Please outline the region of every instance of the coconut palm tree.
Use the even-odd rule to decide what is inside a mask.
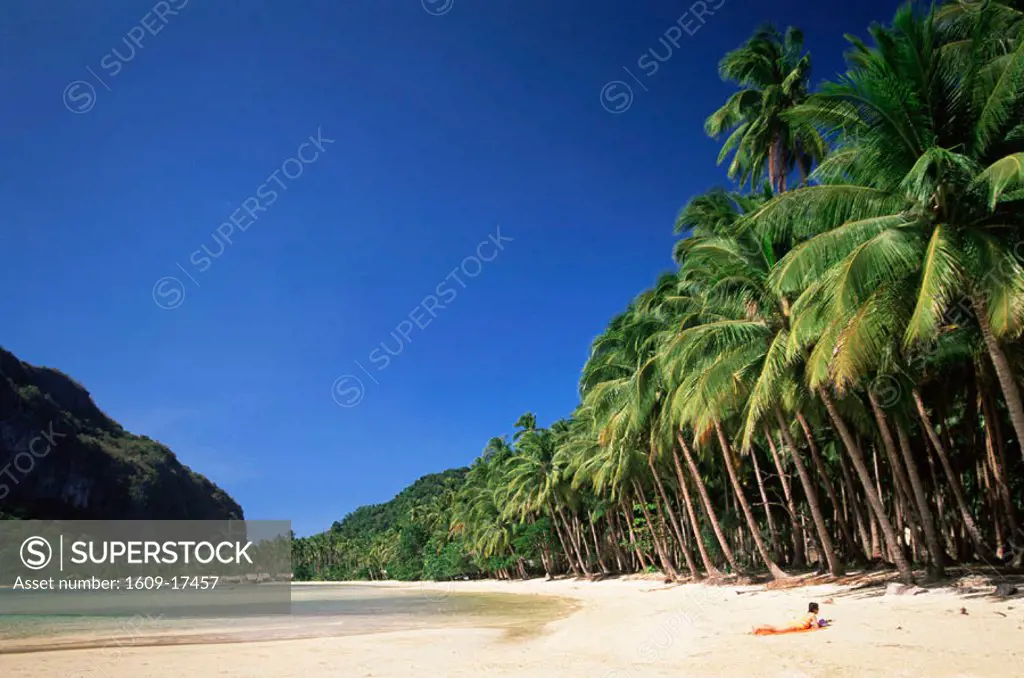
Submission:
[[[742,448],[749,451],[755,431],[762,425],[762,419],[779,406],[785,385],[779,377],[783,367],[779,354],[788,337],[787,302],[766,284],[772,268],[777,261],[777,248],[751,230],[741,230],[738,225],[744,213],[754,210],[772,195],[767,189],[759,196],[739,196],[718,190],[694,199],[681,213],[675,230],[692,234],[675,252],[682,261],[681,277],[704,291],[704,313],[709,322],[675,336],[669,351],[694,339],[726,352],[758,346],[759,353],[755,363],[745,366],[744,372],[751,381],[746,387],[751,395],[746,407],[746,422]],[[790,448],[824,554],[832,572],[839,575],[843,568],[835,553],[812,479],[793,444]],[[792,528],[802,544],[803,537],[798,515],[792,515]]]
[[[732,154],[728,175],[742,185],[747,182],[757,185],[765,174],[774,190],[781,192],[787,190],[787,178],[794,169],[798,169],[803,179],[810,172],[812,165],[826,153],[827,145],[814,127],[788,117],[789,111],[806,100],[811,66],[811,56],[804,52],[802,31],[791,27],[783,34],[769,24],[760,28],[743,45],[727,54],[719,64],[719,73],[724,80],[737,84],[741,88],[705,121],[705,132],[717,139],[728,133],[719,156],[719,164]]]
[[[1014,251],[1021,221],[1024,139],[1019,121],[1024,101],[1024,50],[1018,34],[1003,34],[997,45],[965,51],[956,30],[933,15],[921,16],[908,6],[898,12],[891,28],[873,27],[874,47],[854,39],[847,76],[826,86],[790,115],[836,136],[837,152],[814,172],[819,185],[798,189],[772,200],[753,219],[778,237],[804,238],[774,270],[772,284],[782,294],[799,294],[793,310],[804,317],[803,344],[815,343],[811,379],[824,394],[830,381],[841,392],[860,384],[871,371],[890,372],[921,364],[950,331],[975,322],[996,375],[1018,440],[1024,440],[1024,408],[1005,344],[1020,334],[1024,309],[1024,273]],[[947,476],[962,521],[980,556],[989,551],[968,507],[944,443],[938,437],[916,382],[909,384],[915,410]],[[1006,8],[994,2],[971,19],[998,26]],[[879,505],[866,490],[877,515]]]
[[[797,189],[768,202],[754,218],[772,233],[802,239],[773,272],[773,284],[782,294],[805,294],[828,312],[859,319],[861,331],[843,344],[850,356],[834,362],[835,377],[840,385],[854,380],[866,357],[889,335],[898,335],[905,351],[935,343],[947,322],[965,318],[977,323],[1019,441],[1024,439],[1024,406],[1004,344],[1020,334],[1024,317],[1024,272],[1014,250],[1024,216],[1024,128],[1019,121],[1024,99],[1024,44],[1017,35],[1001,41],[995,55],[990,48],[966,53],[948,41],[934,14],[922,17],[908,5],[898,11],[891,28],[873,27],[874,47],[854,39],[848,74],[827,85],[789,115],[837,137],[837,151],[814,172],[819,184]],[[978,11],[982,17],[1002,13],[1006,8],[996,2]],[[830,327],[838,340],[840,325]]]

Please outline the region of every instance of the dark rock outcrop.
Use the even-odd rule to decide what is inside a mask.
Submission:
[[[203,476],[182,465],[167,447],[146,437],[131,434],[97,408],[85,387],[55,369],[30,366],[0,347],[0,516],[42,519],[243,519],[242,508],[226,493]]]

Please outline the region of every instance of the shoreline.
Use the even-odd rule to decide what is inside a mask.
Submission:
[[[296,588],[340,585],[434,593],[497,593],[571,599],[577,606],[564,617],[539,622],[535,632],[522,637],[489,627],[421,628],[355,635],[273,640],[257,639],[227,644],[126,646],[92,675],[114,678],[162,678],[187,674],[242,678],[265,674],[280,678],[317,678],[337,675],[342,665],[346,676],[440,675],[456,678],[487,676],[633,678],[660,676],[737,676],[858,678],[862,676],[956,678],[1018,675],[1024,657],[1024,598],[996,599],[981,591],[965,593],[951,586],[933,587],[915,595],[887,595],[883,585],[867,588],[831,583],[771,590],[763,585],[665,584],[662,579],[640,577],[594,581],[567,579],[514,581],[406,582],[296,582]],[[0,655],[4,677],[39,678],[61,675],[89,676],[83,669],[94,664],[105,650],[54,650],[40,653]],[[765,638],[750,636],[750,629],[757,624],[783,622],[803,612],[809,599],[821,603],[822,616],[837,620],[833,628],[818,632]]]

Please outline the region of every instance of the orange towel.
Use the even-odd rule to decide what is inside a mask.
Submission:
[[[754,635],[774,635],[801,632],[810,631],[819,629],[817,615],[809,613],[799,620],[784,626],[777,626],[766,625],[758,627],[753,630]]]

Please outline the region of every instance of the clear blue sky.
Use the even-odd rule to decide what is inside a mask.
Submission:
[[[131,430],[164,441],[186,463],[228,489],[251,518],[289,518],[300,535],[318,531],[360,504],[385,501],[419,475],[469,463],[491,436],[507,433],[520,413],[533,410],[544,424],[570,413],[590,341],[629,299],[671,266],[673,216],[689,197],[724,181],[715,143],[703,137],[702,121],[731,91],[716,75],[717,60],[765,20],[802,26],[815,59],[815,82],[840,69],[844,31],[863,34],[869,21],[890,19],[892,2],[825,3],[808,0],[707,0],[715,14],[682,17],[689,2],[600,0],[317,0],[186,0],[73,3],[45,0],[0,8],[3,153],[0,235],[0,344],[28,362],[60,368],[85,385],[104,410]],[[629,83],[635,95],[627,111],[613,115],[602,107],[601,88],[614,79]],[[481,247],[482,271],[472,259],[439,291],[437,287],[500,226],[504,250]],[[679,44],[655,72],[636,64],[649,48],[666,57],[665,33]],[[627,103],[620,83],[605,91],[611,108]],[[440,299],[435,318],[416,308],[431,294]],[[359,376],[365,387],[362,401],[350,408],[356,382],[343,375]],[[222,247],[211,234],[224,222],[231,244]],[[390,334],[405,320],[403,348]],[[383,370],[381,341],[395,353]],[[317,131],[335,143],[308,144]],[[300,152],[311,163],[285,162]]]

